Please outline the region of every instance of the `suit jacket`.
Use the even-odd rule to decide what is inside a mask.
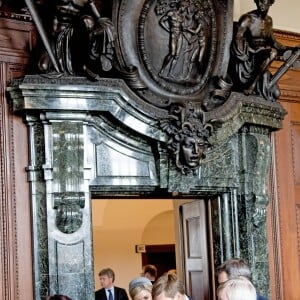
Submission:
[[[266,300],[268,299],[263,296],[257,293],[257,300]]]
[[[126,290],[122,288],[114,286],[114,300],[129,300]],[[101,288],[95,292],[95,300],[108,300],[106,294],[105,288]]]

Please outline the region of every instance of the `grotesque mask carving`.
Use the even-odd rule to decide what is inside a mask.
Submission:
[[[180,169],[183,174],[187,174],[191,172],[196,172],[202,161],[205,157],[205,151],[210,145],[208,140],[211,135],[213,127],[210,123],[205,123],[204,118],[204,113],[201,109],[197,109],[188,105],[185,107],[180,105],[176,105],[171,108],[169,118],[161,121],[161,126],[168,135],[169,139],[167,143],[168,149],[174,158],[176,166]]]

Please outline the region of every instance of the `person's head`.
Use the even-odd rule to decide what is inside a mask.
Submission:
[[[241,276],[239,277],[233,278],[228,280],[220,285],[219,286],[217,290],[217,294],[218,300],[256,300],[256,296],[257,297],[255,288],[253,285],[247,278]]]
[[[150,264],[146,264],[148,265],[143,266],[143,276],[151,280],[151,281],[155,281],[155,280],[157,276],[157,269],[154,265]]]
[[[67,297],[69,296],[58,294],[54,294],[56,295],[50,295],[48,298],[48,300],[71,300],[71,298]]]
[[[217,268],[217,279],[219,284],[224,282],[230,279],[240,276],[242,276],[246,278],[251,281],[252,277],[250,268],[248,264],[244,259],[234,258],[235,259],[230,259],[226,261]]]
[[[129,284],[129,293],[132,300],[152,300],[152,294],[151,296],[152,288],[152,284],[150,280],[148,278],[144,277],[140,277],[133,279]]]
[[[268,12],[268,11],[271,6],[275,1],[276,0],[255,0],[256,5],[258,9],[262,12]]]
[[[180,300],[184,299],[185,295],[185,291],[183,283],[180,281],[176,274],[172,273],[167,273],[158,278],[154,284],[152,288],[152,296],[153,300]]]
[[[109,268],[104,268],[106,269],[102,269],[99,273],[99,277],[101,285],[104,288],[112,288],[115,278],[115,274],[113,270]]]

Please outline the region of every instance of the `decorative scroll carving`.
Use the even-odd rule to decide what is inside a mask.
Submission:
[[[146,103],[144,113],[153,114],[153,107],[166,115],[171,106],[169,118],[160,120],[161,128],[169,135],[167,146],[175,156],[176,166],[184,173],[195,171],[204,155],[204,149],[209,146],[208,139],[212,130],[211,124],[205,124],[204,115],[214,115],[214,120],[220,122],[222,109],[234,90],[253,96],[257,94],[271,101],[277,100],[280,92],[276,82],[291,67],[296,66],[300,55],[300,48],[289,48],[278,43],[273,36],[272,19],[268,14],[269,7],[273,4],[273,0],[264,1],[256,0],[257,9],[242,16],[233,35],[232,28],[233,1],[201,0],[143,0],[139,1],[115,0],[103,10],[111,19],[100,15],[99,3],[102,8],[104,1],[88,0],[72,0],[67,3],[62,0],[44,1],[44,7],[35,7],[33,0],[26,0],[43,42],[45,49],[39,60],[39,69],[55,79],[63,75],[75,82],[77,77],[84,75],[94,80],[100,80],[103,75],[122,78],[136,95],[135,104]],[[270,64],[278,55],[282,55],[286,61],[273,76],[269,70]],[[191,159],[184,156],[188,153],[187,147],[197,147],[202,150],[192,150],[198,153]],[[49,13],[45,23],[41,20],[46,8]],[[228,68],[230,58],[232,68]],[[43,24],[52,24],[48,28]]]
[[[251,126],[245,126],[242,131],[245,136],[245,141],[247,144],[247,149],[251,149],[251,156],[245,160],[245,172],[249,172],[249,183],[247,187],[245,196],[246,200],[253,203],[252,222],[255,227],[260,227],[266,223],[266,207],[269,202],[269,198],[267,192],[267,176],[271,155],[271,147],[270,142],[266,128],[263,128]]]
[[[233,4],[232,0],[223,1],[211,0],[205,1],[199,0],[179,1],[145,0],[137,2],[127,0],[113,1],[112,7],[102,1],[92,0],[72,0],[67,3],[62,0],[48,1],[25,0],[36,26],[43,45],[38,49],[41,53],[38,58],[37,67],[39,72],[48,77],[55,78],[62,76],[85,76],[93,80],[98,80],[102,77],[119,77],[125,80],[129,87],[136,92],[141,99],[158,107],[167,110],[170,104],[175,103],[195,102],[206,111],[211,110],[223,104],[228,98],[231,88],[231,79],[226,76],[229,59],[229,51],[232,33],[232,16]],[[100,15],[103,7],[104,16]]]
[[[126,0],[112,2],[112,19],[99,15],[99,1],[93,0],[70,1],[66,4],[64,0],[50,1],[38,1],[44,4],[37,6],[34,0],[25,0],[39,32],[44,48],[38,62],[38,67],[41,72],[53,77],[65,75],[84,76],[97,80],[105,75],[121,77],[142,99],[156,106],[166,109],[173,103],[195,102],[205,111],[211,111],[222,105],[229,97],[231,90],[242,92],[247,95],[259,95],[270,101],[276,101],[281,94],[277,82],[291,67],[296,68],[299,64],[300,50],[299,46],[294,48],[285,46],[277,42],[273,34],[272,19],[267,13],[274,0],[254,0],[258,8],[243,15],[237,24],[232,39],[232,1],[172,0],[143,0],[138,3]],[[269,70],[270,64],[280,56],[285,62],[274,75]],[[230,48],[231,50],[231,65],[228,69]]]
[[[53,163],[53,179],[54,193],[53,191],[54,203],[53,208],[56,209],[56,225],[59,230],[64,233],[74,233],[81,227],[83,220],[83,209],[85,206],[85,196],[83,191],[81,191],[83,183],[82,174],[83,161],[82,154],[83,140],[80,123],[70,124],[61,122],[53,124],[53,152],[55,156]]]
[[[170,110],[170,114],[168,119],[161,120],[160,124],[163,130],[170,136],[166,146],[174,158],[176,166],[180,169],[183,174],[187,174],[191,172],[195,172],[201,163],[201,160],[205,158],[205,151],[210,145],[208,140],[212,133],[213,127],[210,123],[206,123],[204,119],[204,114],[202,110],[193,108],[188,106],[184,107],[180,105],[173,105]]]
[[[84,208],[85,201],[85,197],[83,192],[73,193],[75,192],[70,192],[66,193],[54,193],[54,209],[57,209],[56,221],[56,225],[59,230],[64,233],[70,234],[76,232],[81,226],[83,217],[82,212],[82,208]]]

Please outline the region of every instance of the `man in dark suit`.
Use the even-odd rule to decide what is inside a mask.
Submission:
[[[118,287],[114,286],[115,274],[113,270],[109,268],[104,268],[106,269],[102,269],[99,273],[99,277],[102,288],[96,291],[95,294],[95,300],[129,300],[128,296],[125,289]]]

